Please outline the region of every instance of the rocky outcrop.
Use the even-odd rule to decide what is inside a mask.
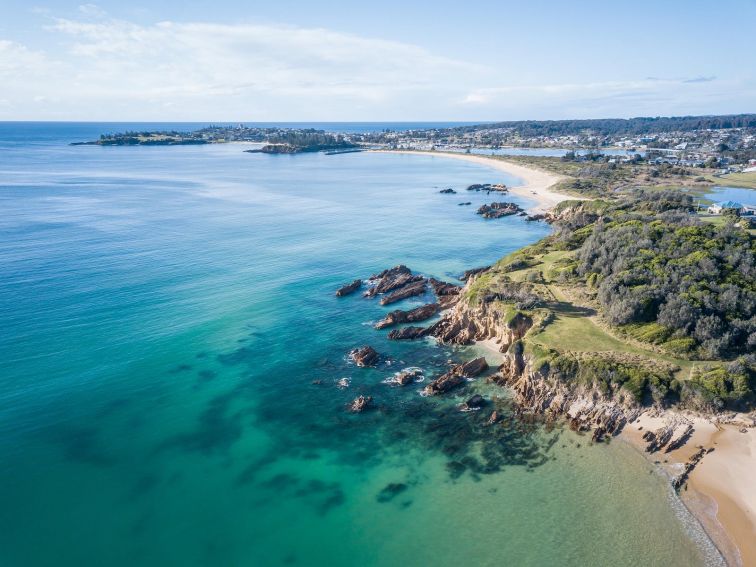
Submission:
[[[375,284],[371,288],[366,291],[364,297],[372,297],[379,294],[384,294],[400,288],[410,283],[423,281],[424,277],[412,274],[410,269],[403,265],[399,265],[383,271],[378,274],[373,275],[368,281]]]
[[[426,335],[426,329],[422,327],[412,326],[408,326],[403,328],[394,330],[387,335],[390,340],[410,340],[422,337]]]
[[[608,399],[599,391],[585,388],[532,368],[522,354],[522,349],[515,347],[507,355],[506,360],[493,380],[498,383],[509,387],[513,394],[516,407],[515,415],[536,415],[547,421],[566,420],[572,430],[584,432],[592,431],[592,440],[598,442],[609,436],[619,433],[626,424],[636,419],[641,412],[639,407],[629,399]]]
[[[362,279],[357,279],[352,282],[341,287],[336,291],[336,296],[341,297],[351,294],[362,286]]]
[[[421,306],[408,311],[399,310],[395,310],[389,313],[380,321],[375,326],[376,329],[382,329],[395,324],[423,321],[428,319],[438,313],[440,309],[438,302]]]
[[[389,382],[401,386],[406,386],[415,382],[422,379],[423,375],[422,371],[418,368],[410,368],[412,369],[407,369],[395,374]]]
[[[475,213],[482,216],[485,218],[493,219],[513,215],[524,211],[517,204],[509,202],[494,202],[489,205],[487,204],[482,205]]]
[[[444,194],[456,194],[456,192],[454,189],[450,188],[447,188],[440,190],[439,193]]]
[[[490,191],[505,193],[509,190],[504,184],[473,184],[467,187],[467,191],[477,191],[492,192]]]
[[[459,280],[466,282],[472,277],[480,274],[490,270],[492,266],[486,266],[477,268],[467,270],[460,276]]]
[[[685,464],[681,473],[676,477],[672,479],[672,485],[675,490],[679,491],[684,486],[695,467],[699,464],[706,454],[714,451],[714,448],[707,449],[700,445],[698,449]]]
[[[505,352],[511,344],[523,337],[531,327],[533,323],[531,318],[518,312],[513,316],[502,312],[490,303],[483,303],[479,306],[472,307],[465,303],[460,303],[455,309],[427,329],[427,334],[435,337],[444,343],[450,344],[467,345],[480,340],[494,339],[500,346],[500,351]]]
[[[665,449],[664,453],[668,453],[684,445],[690,438],[694,430],[693,426],[685,417],[674,415],[667,418],[663,426],[655,431],[646,431],[643,435],[643,440],[647,442],[646,452],[653,453]]]
[[[457,285],[441,281],[434,278],[429,278],[428,282],[431,286],[434,292],[438,297],[452,295],[459,295],[461,291],[461,287]]]
[[[369,396],[360,395],[350,403],[348,407],[348,411],[355,413],[359,413],[365,410],[372,404],[373,398]]]
[[[387,305],[401,300],[407,298],[424,294],[426,290],[426,284],[424,278],[417,276],[412,276],[412,282],[394,291],[383,296],[380,302],[381,305]]]
[[[362,367],[375,366],[379,358],[379,354],[371,346],[365,346],[351,350],[348,357],[353,360],[357,366]]]
[[[477,376],[489,368],[484,356],[463,364],[456,365],[450,370],[433,381],[424,388],[423,392],[427,395],[436,395],[445,393],[457,387],[465,382],[467,378],[471,378]]]

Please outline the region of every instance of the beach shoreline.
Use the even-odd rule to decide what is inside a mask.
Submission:
[[[650,411],[645,412],[634,422],[627,425],[619,437],[634,447],[671,478],[681,473],[684,466],[700,446],[711,450],[691,472],[687,483],[680,492],[680,498],[692,514],[696,517],[731,567],[756,565],[756,466],[756,430],[745,422],[720,423],[695,414],[670,410],[657,415]],[[693,426],[693,433],[684,445],[667,453],[661,451],[652,454],[645,451],[646,443],[641,436],[647,431],[654,431],[665,425],[670,418],[683,420]]]
[[[548,211],[560,202],[567,200],[575,200],[574,196],[558,192],[550,189],[565,177],[524,166],[501,159],[492,158],[487,156],[449,152],[432,152],[412,150],[369,150],[378,153],[435,156],[461,160],[492,168],[517,177],[522,180],[521,184],[514,186],[507,186],[509,193],[536,201],[536,205],[529,208],[532,213],[544,213]]]

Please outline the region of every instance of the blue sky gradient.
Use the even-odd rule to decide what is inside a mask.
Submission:
[[[144,1],[85,4],[55,0],[34,5],[22,0],[4,0],[0,22],[0,120],[229,120],[234,121],[471,120],[543,119],[755,112],[756,103],[756,0],[726,0],[722,2],[640,1],[622,4],[602,2],[401,2],[389,0],[378,3],[332,2]]]

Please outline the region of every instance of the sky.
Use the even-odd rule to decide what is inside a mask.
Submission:
[[[421,2],[386,0],[378,2],[259,0],[125,0],[88,3],[63,1],[0,0],[0,120],[143,121],[478,121],[756,113],[756,0],[598,2],[553,0]]]

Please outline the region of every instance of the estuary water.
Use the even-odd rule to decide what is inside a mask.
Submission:
[[[473,210],[493,197],[464,190],[469,183],[516,182],[491,168],[443,157],[376,154],[274,156],[244,153],[242,145],[111,148],[67,146],[70,141],[98,137],[102,125],[0,125],[0,131],[0,564],[6,567],[69,566],[439,566],[468,565],[567,566],[702,565],[715,562],[699,529],[644,458],[620,442],[597,445],[569,431],[524,424],[510,418],[506,392],[478,380],[443,400],[420,397],[421,383],[399,388],[382,383],[396,371],[413,365],[422,368],[427,379],[447,368],[447,360],[468,360],[478,348],[448,349],[425,342],[392,342],[371,327],[388,309],[358,295],[335,298],[338,285],[400,263],[450,282],[464,270],[486,264],[549,233],[549,227],[517,217],[486,221]],[[375,369],[356,369],[344,356],[351,348],[371,343],[384,357]],[[347,414],[344,406],[359,394],[373,395],[377,409],[357,415]],[[456,406],[474,391],[491,400],[484,411],[463,413]],[[506,417],[499,427],[484,426],[494,406]],[[405,308],[431,299],[426,296],[392,306]],[[439,194],[447,186],[458,194]]]

